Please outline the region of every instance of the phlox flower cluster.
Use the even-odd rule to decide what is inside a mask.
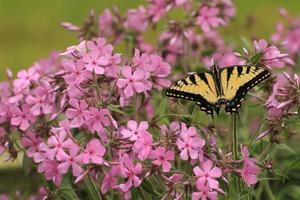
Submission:
[[[191,0],[149,0],[143,5],[127,11],[123,15],[117,8],[105,9],[97,18],[92,11],[87,21],[81,27],[68,23],[62,23],[65,28],[79,33],[80,44],[68,47],[65,51],[51,53],[48,58],[40,60],[27,69],[19,71],[14,77],[11,71],[7,71],[8,80],[0,83],[0,155],[8,155],[7,161],[17,158],[19,152],[23,151],[26,157],[32,160],[36,170],[50,183],[59,188],[68,180],[75,191],[83,190],[81,186],[90,183],[100,196],[109,195],[113,198],[117,196],[128,199],[146,195],[150,192],[153,199],[179,199],[188,198],[205,200],[209,199],[214,200],[220,195],[228,195],[228,188],[232,181],[228,179],[234,176],[242,180],[244,188],[255,185],[264,167],[260,160],[250,156],[252,139],[248,146],[241,145],[240,155],[232,156],[232,150],[219,141],[230,131],[197,120],[194,114],[190,116],[190,108],[168,100],[163,94],[164,89],[171,84],[171,72],[176,72],[174,79],[180,76],[182,72],[190,72],[202,62],[203,67],[209,68],[214,64],[218,64],[222,67],[246,64],[256,65],[276,72],[277,67],[283,70],[294,65],[296,54],[300,52],[296,42],[290,45],[300,23],[293,21],[294,27],[286,33],[283,27],[278,27],[278,32],[272,38],[273,44],[263,39],[253,41],[253,50],[244,48],[242,54],[236,53],[233,45],[227,45],[217,28],[228,24],[236,12],[232,1],[228,0],[205,1],[196,3]],[[298,114],[295,110],[299,105],[299,76],[284,72],[265,84],[261,93],[250,100],[264,102],[267,114],[267,129],[253,139],[260,139],[269,134],[272,142],[278,142],[277,138],[283,128],[284,120]],[[146,32],[156,29],[157,25],[170,17],[169,12],[180,8],[185,14],[185,21],[169,20],[164,30],[158,33],[154,43],[147,42]],[[56,193],[42,187],[39,194],[31,199],[44,199]],[[127,49],[123,55],[115,51],[117,45],[124,45]]]
[[[1,153],[8,151],[12,157],[17,155],[12,153],[19,150],[13,148],[13,143],[8,136],[16,131],[20,134],[21,144],[29,158],[37,165],[37,172],[44,174],[45,179],[51,181],[59,188],[66,174],[71,174],[74,178],[74,182],[78,184],[88,177],[99,183],[101,192],[106,193],[112,190],[116,190],[123,194],[125,198],[129,199],[131,195],[131,189],[138,187],[146,180],[155,174],[164,177],[166,185],[169,182],[175,184],[172,176],[181,176],[181,180],[190,178],[177,171],[173,172],[175,158],[190,163],[196,167],[208,159],[205,149],[205,140],[201,138],[196,128],[174,122],[168,127],[164,125],[153,130],[148,121],[138,121],[122,115],[119,105],[127,107],[133,102],[137,103],[135,110],[144,105],[142,101],[135,102],[135,99],[143,97],[147,99],[155,92],[169,85],[167,78],[171,71],[171,67],[159,55],[142,53],[136,49],[132,59],[123,64],[121,55],[113,52],[113,46],[106,43],[105,39],[99,38],[94,40],[81,42],[78,46],[70,47],[67,51],[36,64],[29,68],[18,73],[16,79],[1,83],[1,91],[5,91],[1,97],[1,106],[6,109],[1,110],[1,124],[5,127],[0,129]],[[208,185],[208,190],[214,189],[215,185]],[[214,178],[219,179],[222,174],[218,174]],[[173,140],[169,141],[170,133]],[[22,92],[18,88],[22,86]],[[137,112],[138,116],[143,114]],[[174,156],[180,154],[178,158]]]

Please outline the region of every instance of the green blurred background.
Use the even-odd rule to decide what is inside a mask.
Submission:
[[[8,66],[15,72],[21,69],[26,68],[33,64],[35,61],[48,55],[50,51],[57,50],[62,50],[69,46],[77,43],[76,34],[65,30],[59,24],[64,21],[71,22],[75,24],[81,24],[85,19],[90,9],[94,9],[97,12],[116,4],[120,9],[123,12],[129,8],[134,8],[144,2],[144,0],[53,0],[49,1],[33,0],[0,0],[0,80],[4,80],[5,76],[5,70]],[[253,0],[249,1],[241,0],[236,0],[237,14],[235,18],[228,27],[221,30],[226,36],[228,41],[241,42],[241,36],[248,38],[262,38],[269,39],[271,33],[275,31],[275,24],[281,18],[278,13],[278,9],[282,7],[287,9],[290,15],[293,16],[300,14],[300,0]],[[0,158],[0,193],[9,191],[12,192],[19,188],[32,188],[32,182],[21,174],[20,159],[13,163],[4,163],[5,155]],[[17,182],[14,177],[19,177]]]
[[[5,68],[9,67],[16,71],[23,68],[28,67],[39,58],[46,57],[51,50],[61,50],[77,42],[75,34],[65,30],[59,25],[63,21],[73,22],[76,24],[81,24],[91,8],[100,11],[107,7],[117,4],[122,12],[129,8],[136,7],[145,0],[53,0],[49,1],[33,0],[0,0],[0,79],[4,78]],[[239,39],[241,35],[248,37],[253,36],[269,38],[269,34],[273,32],[276,21],[281,17],[278,14],[278,8],[283,7],[287,9],[291,15],[295,15],[300,12],[300,4],[299,0],[253,0],[249,1],[241,0],[236,0],[235,2],[237,9],[237,16],[224,31],[233,39]],[[249,23],[249,19],[255,23]]]

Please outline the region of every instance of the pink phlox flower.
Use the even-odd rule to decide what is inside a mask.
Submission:
[[[276,43],[277,44],[281,43],[284,35],[284,27],[283,23],[280,22],[276,24],[276,32],[273,34],[272,34],[271,38],[272,42]]]
[[[44,173],[45,176],[47,180],[51,180],[56,184],[54,185],[59,186],[62,180],[63,175],[62,174],[58,168],[58,163],[54,160],[50,160],[48,159],[42,162],[42,163],[38,165],[38,172],[40,173]]]
[[[188,3],[188,0],[173,0],[176,6],[180,6],[185,4]]]
[[[120,189],[124,192],[129,191],[129,190],[132,186],[137,187],[141,184],[141,179],[137,176],[142,173],[142,166],[139,162],[135,165],[134,165],[132,160],[129,158],[128,154],[124,154],[121,159],[120,170],[122,176],[127,179],[126,183],[121,184],[119,185]]]
[[[150,67],[150,56],[148,54],[144,53],[141,54],[140,50],[139,49],[135,49],[134,58],[133,56],[132,61],[133,67],[140,68],[144,70]]]
[[[74,143],[71,138],[68,137],[67,133],[64,129],[60,128],[52,128],[52,130],[51,131],[55,134],[51,136],[50,136],[47,141],[47,145],[46,147],[48,148],[46,152],[47,152],[47,156],[52,159],[56,158],[57,159],[63,154],[64,154],[66,149],[70,149],[73,145],[74,147]]]
[[[181,152],[180,155],[181,159],[186,160],[190,159],[189,158],[193,159],[197,159],[203,152],[202,151],[203,146],[205,145],[205,141],[199,137],[199,136],[195,127],[191,127],[187,129],[186,125],[184,124],[182,124],[182,130],[178,139],[176,143],[178,147]]]
[[[157,23],[167,12],[169,8],[168,7],[165,0],[150,0],[150,4],[148,8],[148,14],[150,17],[153,23]]]
[[[6,194],[0,194],[0,200],[9,200],[9,196]]]
[[[14,80],[14,87],[16,87],[22,89],[29,87],[32,82],[36,81],[40,77],[39,75],[34,68],[30,68],[27,70],[22,70],[17,73],[17,79]]]
[[[138,49],[142,52],[149,54],[155,52],[155,46],[154,48],[153,44],[150,43],[145,41],[144,37],[141,35],[136,38],[137,45],[136,45]]]
[[[292,54],[295,55],[299,52],[300,48],[300,41],[299,37],[300,33],[300,25],[299,27],[289,31],[286,36],[283,42],[284,47]]]
[[[93,72],[96,74],[104,74],[105,71],[104,66],[108,64],[109,62],[108,58],[104,56],[101,56],[100,52],[98,51],[90,51],[90,52],[83,54],[83,55],[82,59],[85,64],[85,67],[88,71]]]
[[[170,150],[167,150],[163,147],[158,147],[158,148],[152,151],[150,157],[152,159],[153,159],[152,163],[158,166],[162,166],[163,173],[164,172],[169,172],[171,168],[171,163],[168,161],[173,161],[175,158],[174,152]]]
[[[153,140],[152,135],[146,132],[142,132],[144,133],[139,134],[137,139],[136,139],[134,144],[133,147],[133,151],[138,154],[138,158],[141,160],[143,160],[147,159],[151,152],[152,148],[152,144]]]
[[[267,107],[270,108],[275,108],[284,111],[286,111],[294,107],[299,105],[300,100],[299,96],[300,80],[299,75],[295,74],[291,76],[285,72],[283,72],[283,73],[277,76],[276,82],[273,86],[273,90],[271,94],[266,102]]]
[[[43,139],[36,134],[35,132],[31,131],[27,131],[24,135],[21,140],[21,144],[27,149],[26,152],[27,156],[31,158],[35,155],[34,154],[38,151],[39,144],[43,142]]]
[[[62,53],[60,53],[60,55],[72,57],[73,56],[77,56],[79,54],[83,53],[87,51],[86,46],[86,40],[81,41],[78,45],[76,45],[68,47],[66,51]]]
[[[1,102],[0,100],[0,123],[3,123],[10,120],[12,118],[12,114],[14,113],[12,113],[13,107],[11,103],[10,103],[8,99],[4,98],[0,98]],[[3,94],[5,93],[1,93],[2,91],[0,90],[0,93]]]
[[[162,125],[160,126],[161,134],[164,136],[170,137],[172,135],[179,135],[181,131],[181,128],[179,123],[177,122],[172,122],[168,125],[170,126]]]
[[[167,87],[170,85],[170,81],[165,78],[170,75],[171,71],[171,67],[166,61],[165,63],[161,56],[153,54],[150,57],[151,63],[150,67],[148,69],[150,73],[151,79],[153,79],[153,87],[158,89],[159,90],[160,90],[165,87]]]
[[[78,100],[74,98],[72,98],[69,100],[69,104],[74,108],[68,108],[66,111],[66,117],[71,120],[70,123],[73,127],[80,127],[85,124],[88,123],[90,117],[90,113],[88,110],[88,105],[85,100]]]
[[[59,169],[60,173],[65,174],[67,173],[70,167],[72,167],[72,171],[74,176],[76,177],[80,175],[83,171],[83,170],[80,165],[82,162],[82,157],[80,156],[78,156],[79,150],[79,146],[75,145],[73,145],[72,148],[69,149],[69,154],[63,151],[60,155],[57,156],[58,161],[60,161],[60,163],[58,166],[58,171]]]
[[[113,46],[110,44],[106,44],[106,40],[103,38],[99,38],[94,41],[89,41],[87,42],[87,46],[90,51],[86,54],[84,54],[82,60],[87,64],[86,66],[87,70],[92,71],[93,71],[93,69],[96,74],[105,74],[111,77],[117,78],[119,72],[119,68],[118,63],[119,65],[121,61],[121,57],[120,54],[113,54]],[[89,55],[91,56],[86,56]]]
[[[54,51],[49,53],[48,57],[41,59],[37,62],[33,64],[32,68],[38,73],[40,77],[43,77],[48,75],[52,73],[55,73],[60,67],[60,60],[58,52]]]
[[[167,178],[167,181],[172,183],[175,184],[181,183],[184,177],[184,175],[182,174],[180,174],[176,173],[178,174],[173,174],[173,175]]]
[[[105,194],[110,188],[113,189],[117,187],[117,185],[118,181],[116,176],[118,175],[120,170],[118,166],[112,166],[111,170],[107,173],[106,174],[102,182],[101,188],[101,192]]]
[[[165,31],[163,32],[162,32],[159,38],[160,43],[163,44],[164,48],[163,53],[164,51],[164,60],[169,63],[173,65],[176,63],[177,59],[181,58],[179,57],[184,54],[183,47],[183,39],[184,39],[183,31],[178,32],[180,33],[174,32],[176,33],[169,31]]]
[[[92,139],[86,146],[86,147],[84,151],[80,156],[84,164],[91,164],[89,163],[98,164],[103,164],[103,157],[106,151],[105,147],[101,144],[99,140],[95,139]]]
[[[13,107],[12,109],[12,113],[13,115],[11,119],[11,124],[15,126],[19,126],[19,127],[22,131],[26,131],[30,126],[30,123],[33,123],[35,120],[35,118],[30,111],[30,106],[26,104],[24,104],[20,107]]]
[[[221,67],[226,67],[236,65],[241,65],[245,64],[246,61],[241,59],[234,54],[235,53],[228,51],[230,52],[219,53],[215,53],[209,57],[205,57],[203,58],[203,62],[209,70],[212,65],[216,64]]]
[[[106,44],[106,39],[101,37],[97,38],[96,40],[90,41],[87,42],[87,46],[90,51],[95,52],[99,52],[99,54],[105,56],[107,54],[111,54],[113,49],[113,46],[110,44]]]
[[[220,1],[216,1],[217,3],[217,5],[220,9],[220,15],[224,20],[226,24],[228,23],[230,19],[236,15],[236,9],[233,3],[233,1],[229,0],[222,0]]]
[[[120,72],[120,68],[119,64],[121,63],[121,54],[115,54],[111,56],[109,60],[109,64],[106,66],[105,71],[105,75],[109,77],[116,78],[118,78]]]
[[[268,108],[273,108],[271,107],[277,108],[280,103],[276,98],[279,88],[282,88],[287,82],[287,81],[284,75],[283,74],[279,74],[276,78],[276,81],[274,85],[273,83],[272,92],[272,93],[267,100],[265,104]]]
[[[256,165],[256,161],[257,162],[255,158],[250,158],[250,154],[248,149],[246,148],[248,147],[242,147],[241,145],[241,152],[243,159],[244,164],[242,169],[241,172],[240,172],[243,179],[248,186],[249,187],[252,185],[256,184],[257,180],[257,175],[259,172],[260,171],[258,166]]]
[[[62,66],[64,67],[66,74],[63,76],[67,84],[72,87],[73,84],[77,85],[89,79],[91,79],[91,72],[87,70],[86,70],[85,66],[83,62],[79,60],[78,61],[74,61],[69,59],[66,59],[62,61]]]
[[[225,44],[224,38],[217,32],[215,31],[212,31],[208,32],[204,32],[201,36],[200,44],[206,44],[211,48],[216,49],[217,52],[222,52],[228,47]]]
[[[222,172],[220,168],[216,167],[213,167],[213,164],[211,160],[207,160],[201,165],[201,169],[199,166],[194,167],[193,171],[197,178],[197,182],[202,182],[205,184],[207,183],[210,189],[211,188],[216,189],[219,187],[219,183],[216,179],[221,177],[222,176]]]
[[[120,132],[123,137],[132,141],[135,141],[138,137],[140,135],[144,133],[148,133],[148,122],[144,121],[140,122],[139,126],[137,122],[133,120],[129,120],[127,123],[127,127],[121,130]]]
[[[148,80],[150,76],[150,73],[140,69],[138,69],[133,72],[132,71],[132,67],[128,66],[124,66],[121,72],[124,78],[118,78],[117,82],[117,86],[122,89],[124,89],[123,93],[125,96],[126,97],[130,97],[134,95],[136,93],[140,93],[145,92],[151,89],[152,87],[152,85],[150,81]]]
[[[267,41],[261,39],[257,42],[258,41],[254,41],[254,45],[255,49],[256,50],[263,53],[263,57],[261,60],[262,63],[268,67],[273,68],[275,67],[280,68],[284,67],[286,62],[287,63],[292,64],[293,60],[292,62],[288,57],[287,58],[288,54],[281,54],[281,53],[277,47],[273,45],[269,47]]]
[[[20,102],[24,100],[24,96],[25,98],[27,94],[28,96],[30,92],[30,88],[29,87],[27,88],[15,87],[14,85],[13,91],[13,95],[9,98],[8,102],[15,105],[20,104],[21,104]]]
[[[105,9],[101,15],[99,16],[98,23],[100,37],[101,36],[106,38],[109,37],[113,35],[115,30],[114,28],[117,23],[117,19],[114,17],[109,9]]]
[[[6,134],[6,132],[4,128],[0,127],[0,154],[1,156],[6,149],[6,144],[5,144],[7,139],[5,138]]]
[[[108,109],[104,109],[92,108],[90,110],[90,114],[89,123],[92,131],[104,134],[105,132],[104,127],[108,127],[106,126],[110,125],[110,114]]]
[[[50,192],[44,187],[40,187],[38,193],[35,195],[30,196],[28,200],[47,200],[45,199],[49,198],[50,194],[49,194]]]
[[[196,22],[202,29],[205,32],[210,32],[212,28],[216,28],[221,25],[225,25],[225,22],[219,16],[219,9],[216,7],[212,7],[204,6],[200,8],[198,18],[197,16]]]
[[[147,30],[149,22],[148,21],[147,11],[144,6],[140,6],[136,9],[129,9],[127,12],[127,17],[125,22],[124,23],[124,27],[128,29],[130,29],[136,32],[144,32]]]
[[[145,113],[147,117],[148,120],[152,119],[155,115],[155,109],[151,102],[151,98],[149,97],[145,99],[143,107],[144,107]]]
[[[52,112],[54,108],[51,96],[48,91],[44,90],[46,89],[42,87],[39,87],[35,89],[32,95],[27,96],[25,102],[29,105],[31,105],[31,109],[30,110],[33,115],[37,116],[41,114],[48,114]],[[49,89],[48,87],[47,89]]]
[[[216,191],[212,191],[210,187],[206,184],[204,182],[198,181],[197,180],[196,186],[198,190],[198,192],[193,192],[192,195],[192,200],[208,200],[208,199],[212,200],[216,200],[218,199],[218,195]]]
[[[7,81],[3,81],[5,82],[0,82],[0,86],[1,98],[3,100],[11,96],[12,94],[10,87],[10,83]]]

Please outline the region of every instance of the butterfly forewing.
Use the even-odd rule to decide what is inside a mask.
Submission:
[[[237,112],[248,90],[249,90],[262,81],[267,78],[271,75],[269,71],[255,66],[236,66],[222,69],[220,76],[222,85],[223,95],[227,102],[225,109],[226,112]]]
[[[218,98],[214,81],[212,74],[208,72],[204,72],[206,73],[195,73],[175,82],[168,88],[166,92],[167,96],[181,98],[189,100],[196,101],[200,108],[202,110],[209,114],[212,114],[214,105],[218,100]]]

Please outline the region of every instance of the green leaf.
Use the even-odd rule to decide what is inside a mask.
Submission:
[[[252,48],[252,45],[250,41],[247,37],[243,36],[241,36],[241,38],[244,48],[245,46],[247,50],[248,48],[248,50]]]
[[[84,178],[84,182],[87,189],[88,193],[90,197],[90,199],[94,200],[98,200],[98,195],[97,193],[99,192],[97,187],[96,189],[93,184],[94,184],[91,179],[87,176]]]
[[[285,143],[281,143],[278,147],[286,152],[289,152],[294,155],[297,155],[297,153],[290,147],[286,144]]]
[[[250,64],[254,64],[254,65],[258,63],[259,63],[259,62],[263,56],[263,52],[260,52],[256,54],[251,57],[249,61],[250,61]]]
[[[70,173],[64,176],[59,189],[59,196],[63,198],[63,199],[70,200],[79,200],[79,198],[76,193],[75,190],[72,185],[73,181],[72,179],[72,175]]]
[[[33,168],[33,165],[34,167],[32,160],[30,158],[29,159],[25,153],[24,152],[23,159],[23,170],[25,175],[27,176],[32,172]]]
[[[119,113],[125,115],[126,115],[128,114],[124,112],[118,107],[120,106],[114,105],[108,105],[108,109],[111,111]]]
[[[285,168],[287,169],[284,169],[283,182],[284,184],[285,179],[289,179],[288,175],[289,173],[293,168],[300,160],[300,157],[298,157],[298,158],[289,163],[289,165]]]
[[[131,199],[139,199],[139,193],[137,189],[138,188],[132,188],[131,191]]]
[[[144,180],[141,185],[141,188],[145,191],[153,196],[153,195],[158,197],[160,195],[157,191],[156,192],[154,188],[148,180]]]

